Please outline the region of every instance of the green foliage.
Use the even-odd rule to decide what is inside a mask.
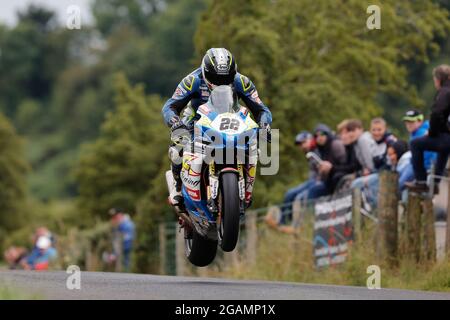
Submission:
[[[0,300],[40,300],[44,298],[39,294],[34,293],[32,294],[23,290],[24,289],[20,290],[14,289],[9,286],[4,285],[0,284]]]
[[[448,61],[450,19],[445,8],[450,9],[447,1],[373,1],[382,8],[382,30],[367,30],[367,4],[357,0],[251,0],[247,1],[187,0],[95,0],[92,7],[95,24],[77,31],[69,31],[57,24],[54,13],[39,7],[31,6],[19,14],[19,23],[14,27],[0,26],[0,108],[26,140],[26,156],[34,170],[27,176],[26,163],[20,153],[21,143],[4,119],[0,116],[0,143],[6,143],[9,149],[0,156],[0,231],[22,225],[25,204],[33,208],[34,218],[28,220],[28,226],[17,231],[11,238],[20,242],[39,224],[44,223],[62,233],[67,232],[66,225],[82,227],[95,225],[96,218],[104,217],[109,206],[125,207],[135,214],[138,230],[135,264],[138,271],[153,272],[156,250],[156,221],[174,217],[164,200],[167,195],[164,173],[170,163],[166,157],[168,141],[160,110],[166,96],[170,96],[179,80],[197,65],[208,47],[226,46],[236,55],[240,71],[253,79],[261,96],[274,113],[274,128],[281,128],[280,171],[276,177],[257,177],[254,207],[280,201],[286,188],[304,177],[307,165],[291,142],[298,130],[311,129],[319,121],[333,126],[345,117],[359,117],[367,124],[372,116],[384,114],[397,132],[402,132],[401,113],[409,106],[422,107],[432,99],[431,69],[438,63]],[[359,260],[354,260],[349,270],[351,283],[359,284],[362,278],[358,270]],[[25,200],[26,183],[33,196],[49,202],[42,204]],[[78,208],[51,200],[77,197]]]
[[[159,273],[157,261],[158,262],[160,257],[159,252],[158,223],[164,220],[175,221],[176,216],[171,207],[165,200],[168,194],[165,177],[165,172],[168,168],[168,163],[164,163],[160,169],[159,173],[152,181],[149,191],[142,197],[138,203],[137,209],[138,215],[136,216],[137,230],[137,236],[136,247],[134,255],[134,268],[136,272],[153,273]]]
[[[158,175],[162,162],[166,160],[165,154],[168,142],[165,134],[160,134],[165,130],[160,117],[161,100],[154,96],[146,97],[141,86],[132,89],[123,76],[118,76],[116,80],[116,110],[107,114],[105,122],[102,126],[99,139],[93,143],[83,148],[79,165],[76,171],[76,175],[79,187],[79,201],[83,209],[98,215],[104,215],[109,207],[114,206],[124,207],[135,212],[137,200],[149,189],[152,178]]]
[[[29,180],[32,194],[41,199],[75,197],[76,192],[68,170],[73,164],[73,158],[79,151],[80,144],[96,138],[107,111],[111,110],[113,103],[113,77],[116,72],[123,72],[132,84],[143,83],[147,93],[170,96],[179,80],[193,69],[194,45],[192,39],[196,28],[199,12],[204,8],[205,0],[164,1],[160,0],[113,0],[108,1],[94,1],[92,6],[95,23],[94,27],[84,26],[82,30],[66,30],[65,26],[58,25],[54,13],[45,8],[30,6],[18,15],[18,25],[12,27],[0,26],[0,108],[13,122],[19,133],[28,137],[33,155],[40,155],[29,159],[34,169]],[[48,143],[48,141],[60,141],[58,145]]]
[[[40,117],[41,112],[41,107],[39,102],[31,99],[27,99],[22,101],[18,107],[15,118],[16,122],[18,128],[21,128],[21,131],[25,133],[32,133],[36,128],[34,124],[37,118]]]
[[[18,137],[13,127],[1,113],[0,115],[0,205],[0,238],[3,230],[9,231],[20,226],[24,222],[25,214],[23,205],[26,198],[26,175],[29,170],[28,164],[25,160],[22,148],[23,144],[22,139]]]
[[[0,33],[0,100],[3,106],[3,111],[9,116],[13,116],[15,108],[22,98],[26,97],[40,99],[47,99],[50,93],[51,87],[67,58],[67,32],[55,29],[54,13],[40,7],[30,6],[23,12],[19,14],[19,23],[13,28],[9,30],[3,27]]]
[[[377,244],[377,226],[369,222],[363,230],[361,238],[350,246],[349,253],[345,264],[319,269],[315,267],[312,249],[313,229],[313,217],[308,215],[299,234],[289,235],[281,233],[262,225],[258,226],[258,235],[257,258],[256,263],[250,264],[246,261],[245,256],[241,256],[238,263],[228,268],[221,268],[220,264],[208,266],[206,270],[206,276],[229,278],[295,282],[366,287],[368,277],[367,268],[371,265],[378,265],[381,269],[381,287],[415,290],[450,291],[450,264],[444,260],[432,266],[411,261],[406,258],[401,258],[398,267],[387,264],[377,258],[376,250]]]
[[[195,66],[199,66],[199,61],[191,62],[195,52],[192,39],[195,32],[199,13],[204,7],[204,0],[182,0],[168,3],[167,7],[162,11],[150,14],[146,22],[146,28],[135,28],[133,23],[121,23],[121,18],[113,20],[118,24],[113,33],[109,34],[107,38],[109,49],[102,55],[103,67],[110,72],[123,72],[132,83],[144,83],[147,93],[157,93],[164,96],[172,95],[175,85]],[[96,1],[100,4],[106,1]],[[129,4],[135,2],[127,0]],[[185,13],[189,11],[189,16]],[[101,22],[97,20],[97,24]]]
[[[292,0],[271,1],[254,0],[243,3],[238,1],[213,1],[203,15],[195,38],[197,52],[199,56],[209,47],[225,46],[235,54],[241,71],[253,79],[260,92],[260,96],[271,108],[274,120],[274,128],[281,128],[281,172],[276,179],[288,179],[299,166],[292,156],[295,152],[292,145],[294,135],[301,129],[312,129],[317,122],[325,122],[333,127],[345,117],[359,117],[366,123],[373,117],[382,113],[382,109],[376,98],[382,93],[404,97],[412,106],[424,103],[419,99],[415,88],[407,82],[407,70],[403,62],[413,60],[417,62],[428,62],[430,54],[439,50],[434,38],[448,34],[450,27],[448,12],[431,2],[384,1],[371,3],[381,5],[382,15],[382,30],[367,30],[366,25],[366,4],[360,1]],[[216,31],[220,24],[220,32]]]
[[[79,186],[79,196],[78,200],[80,211],[104,217],[108,209],[113,206],[125,208],[131,212],[137,213],[136,218],[137,228],[136,271],[154,271],[152,261],[156,260],[157,233],[155,232],[156,222],[162,220],[165,214],[172,211],[164,200],[167,196],[167,192],[164,173],[168,167],[167,148],[169,142],[166,128],[161,120],[160,108],[163,102],[157,96],[145,96],[142,86],[131,87],[123,76],[119,74],[115,81],[116,94],[115,101],[116,107],[114,111],[107,114],[106,120],[101,129],[100,137],[93,143],[84,147],[75,175]]]
[[[142,32],[148,31],[148,20],[154,15],[165,7],[165,1],[157,0],[113,0],[107,1],[95,0],[92,5],[92,12],[95,18],[97,27],[102,33],[107,35],[126,25],[130,26]]]

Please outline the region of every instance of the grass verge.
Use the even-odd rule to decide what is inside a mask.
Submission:
[[[284,234],[260,224],[259,229],[256,263],[252,265],[246,260],[244,251],[238,254],[238,258],[219,261],[201,272],[202,276],[224,277],[229,278],[296,282],[337,285],[366,286],[368,277],[367,268],[371,265],[379,265],[381,270],[381,288],[393,288],[415,290],[440,291],[450,292],[450,261],[437,262],[432,264],[416,263],[400,257],[396,265],[390,265],[377,259],[376,248],[377,239],[375,226],[366,226],[359,240],[354,242],[349,251],[347,261],[341,265],[317,270],[314,265],[312,242],[312,227],[302,229],[298,235],[292,235]],[[305,225],[312,226],[312,221]]]

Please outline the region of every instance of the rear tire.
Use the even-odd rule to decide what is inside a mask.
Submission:
[[[185,249],[186,255],[189,261],[194,265],[198,267],[203,267],[209,265],[214,259],[216,255],[217,249],[218,241],[211,240],[204,237],[199,234],[194,230],[192,230],[192,237],[185,239]]]
[[[221,201],[220,205],[221,211],[218,233],[219,243],[223,251],[230,252],[235,248],[239,237],[240,215],[240,202],[238,186],[238,174],[231,172],[226,172],[222,174],[221,185]]]

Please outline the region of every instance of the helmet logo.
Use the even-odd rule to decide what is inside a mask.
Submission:
[[[217,67],[218,72],[227,72],[228,70],[228,68],[227,64],[219,64]]]

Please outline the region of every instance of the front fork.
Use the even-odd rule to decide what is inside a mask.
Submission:
[[[209,184],[207,188],[208,208],[213,212],[218,213],[218,206],[219,180],[219,175],[216,171],[215,164],[216,163],[212,162],[209,165]],[[239,176],[238,185],[239,195],[241,206],[241,214],[243,214],[245,209],[245,204],[246,198],[250,195],[253,188],[254,179],[248,179],[252,181],[252,184],[245,183],[246,179],[245,180],[244,164],[238,164],[237,169]],[[246,189],[250,186],[250,190]],[[250,170],[245,171],[248,173]]]

